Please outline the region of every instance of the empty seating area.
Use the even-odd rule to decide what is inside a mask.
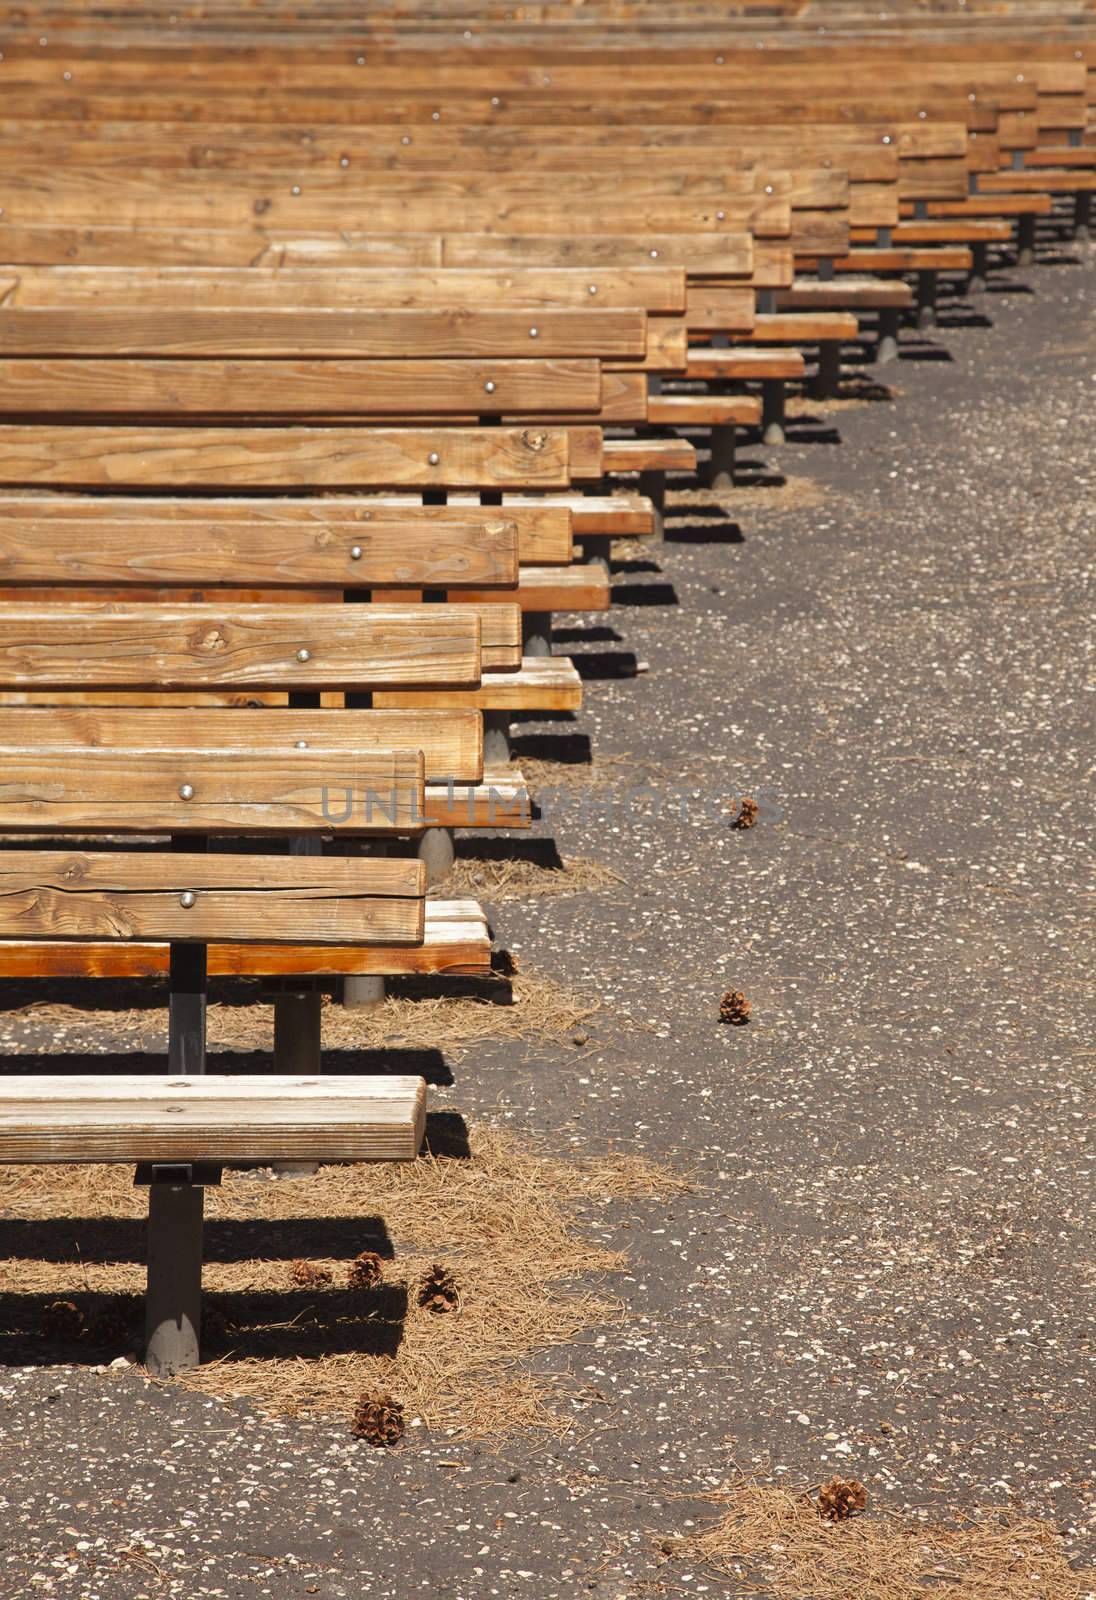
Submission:
[[[1096,170],[1096,14],[977,0],[945,14],[902,0],[878,16],[856,0],[686,0],[669,8],[642,0],[468,0],[178,3],[166,14],[149,0],[47,0],[33,12],[0,3],[0,878],[0,979],[168,981],[170,1041],[162,1076],[0,1075],[0,1163],[134,1162],[150,1191],[147,1365],[166,1377],[200,1360],[202,1194],[226,1165],[415,1160],[428,1096],[421,1075],[324,1077],[322,999],[375,1007],[392,976],[489,977],[493,951],[487,911],[445,889],[462,833],[529,831],[538,797],[510,746],[515,716],[582,716],[587,685],[555,635],[558,612],[582,623],[613,608],[614,539],[642,539],[656,560],[674,490],[705,486],[733,510],[743,441],[778,463],[799,395],[827,405],[859,377],[881,382],[946,333],[940,313],[1087,236]],[[260,978],[276,1001],[269,1074],[234,1077],[210,1069],[205,1042],[209,978]],[[645,683],[628,685],[641,726]]]

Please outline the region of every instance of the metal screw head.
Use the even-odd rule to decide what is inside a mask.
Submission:
[[[501,105],[500,97],[493,95],[490,101],[492,107],[497,108]]]
[[[342,156],[340,159],[340,167],[345,168],[349,166],[350,162],[348,156]]]
[[[438,466],[440,458],[438,452],[430,452],[428,459],[428,463],[432,466]]]
[[[299,196],[301,193],[301,187],[298,185],[293,185],[291,192],[294,196]]]
[[[196,901],[196,894],[192,891],[188,890],[181,893],[179,897],[179,903],[182,908],[189,909],[195,905]]]
[[[355,545],[351,547],[350,556],[352,560],[357,561],[361,559],[363,553],[361,545]]]
[[[882,143],[885,145],[890,145],[892,142],[892,135],[884,135],[882,138]]]
[[[651,259],[657,259],[659,253],[657,249],[652,248],[649,253]]]
[[[311,654],[308,649],[303,647],[297,651],[296,655],[299,662],[304,663],[310,660]]]
[[[303,750],[308,748],[308,741],[302,738],[296,741],[295,748]]]
[[[1024,82],[1024,74],[1018,73],[1016,76],[1016,82],[1020,83]]]
[[[772,195],[774,192],[774,186],[770,184],[765,186],[765,193],[768,195]]]
[[[401,137],[401,144],[405,146],[409,146],[412,142],[411,136],[405,135]]]
[[[588,292],[591,296],[598,294],[598,287],[595,283],[588,286]]]
[[[539,329],[534,326],[529,328],[529,336],[535,340],[539,335]]]
[[[918,110],[918,118],[921,120],[925,120],[927,117],[927,112],[924,110]]]
[[[487,380],[484,385],[485,393],[492,394],[496,391],[496,386],[495,382],[491,380]]]
[[[440,121],[440,117],[441,115],[440,111],[434,111],[432,114],[432,120],[436,122]]]
[[[720,221],[725,220],[725,211],[719,210],[716,214],[716,219]]]
[[[195,792],[193,786],[189,783],[183,783],[179,788],[178,793],[180,798],[184,801],[190,801],[194,796]]]

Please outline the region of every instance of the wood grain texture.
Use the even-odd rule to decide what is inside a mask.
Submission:
[[[512,271],[408,268],[397,274],[382,268],[345,267],[337,274],[309,267],[204,268],[200,267],[4,267],[0,281],[0,302],[6,307],[66,308],[89,305],[106,306],[241,309],[288,306],[319,310],[372,307],[383,309],[476,308],[488,305],[542,309],[642,309],[668,315],[684,310],[685,280],[683,269],[652,266],[630,270],[529,268]]]
[[[424,765],[419,751],[331,753],[292,749],[245,751],[194,750],[167,754],[157,751],[47,748],[34,751],[5,751],[0,789],[0,828],[11,832],[119,834],[134,833],[373,833],[418,831],[424,825]]]
[[[476,683],[480,669],[479,612],[465,607],[296,606],[284,605],[238,607],[196,604],[175,606],[0,606],[0,683],[15,688],[92,686],[126,688],[246,687],[364,689],[377,685],[424,683]],[[493,607],[492,624],[498,630],[506,625]]]
[[[374,696],[374,704],[379,707],[398,709],[431,706],[439,708],[474,707],[481,710],[549,710],[570,711],[578,709],[582,702],[582,682],[572,662],[564,657],[535,658],[524,657],[519,672],[505,673],[485,673],[481,685],[474,690],[378,691]]]
[[[271,1075],[227,1076],[208,1074],[198,1077],[25,1077],[0,1081],[0,1163],[120,1162],[413,1160],[419,1152],[425,1125],[426,1085],[421,1077],[340,1077],[300,1079]]]
[[[426,900],[422,945],[291,945],[212,943],[207,950],[209,976],[286,976],[443,974],[450,976],[485,976],[490,971],[491,941],[485,915],[475,902]],[[10,978],[44,977],[137,978],[165,976],[168,970],[168,944],[139,941],[33,941],[0,939],[0,975]]]
[[[642,358],[646,344],[645,314],[641,310],[543,309],[534,324],[523,311],[460,308],[390,309],[298,309],[290,300],[269,308],[136,308],[93,305],[70,308],[0,308],[0,356],[42,356],[276,358],[387,358],[391,359],[486,358],[515,359],[566,357]]]
[[[564,488],[570,484],[570,430],[550,427],[482,428],[181,428],[0,425],[0,485],[232,489],[267,488]]]
[[[344,709],[300,710],[283,706],[254,708],[110,707],[92,708],[60,705],[50,707],[0,708],[0,752],[57,749],[104,749],[188,753],[195,750],[264,751],[304,749],[353,758],[366,751],[421,750],[426,781],[447,780],[475,783],[482,777],[482,720],[475,711]]]
[[[518,577],[519,520],[494,509],[410,506],[403,510],[359,502],[164,502],[58,497],[53,502],[0,495],[0,584],[112,585],[125,584],[171,585],[330,586],[339,590],[388,584],[428,587],[513,585]]]
[[[601,375],[597,361],[584,358],[467,360],[286,360],[275,363],[250,360],[104,359],[27,357],[0,360],[0,415],[118,415],[171,417],[179,415],[422,417],[471,413],[599,411],[601,402]]]
[[[700,275],[747,278],[753,267],[753,236],[747,232],[724,233],[692,231],[668,232],[654,230],[625,234],[588,232],[581,236],[549,229],[539,232],[484,234],[449,234],[442,240],[442,259],[445,266],[470,267],[571,266],[623,268],[656,265],[684,268],[689,276]]]

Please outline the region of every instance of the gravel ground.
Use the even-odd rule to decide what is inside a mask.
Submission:
[[[249,1408],[151,1386],[134,1369],[41,1368],[0,1372],[0,1590],[5,1596],[454,1597],[728,1593],[718,1577],[660,1555],[657,1543],[711,1514],[696,1496],[739,1469],[793,1485],[847,1472],[892,1508],[1024,1507],[1069,1530],[1077,1551],[1096,1529],[1091,1372],[1091,1227],[1084,1142],[1093,1044],[1083,1013],[1087,723],[1082,659],[1091,619],[1096,321],[1090,258],[1015,275],[974,308],[955,308],[938,340],[884,373],[901,398],[800,422],[785,450],[744,450],[745,479],[810,479],[762,504],[688,495],[671,514],[665,550],[622,565],[609,629],[578,618],[559,635],[594,681],[578,722],[522,729],[529,754],[551,753],[561,735],[589,733],[612,784],[547,819],[565,853],[602,860],[625,880],[604,893],[501,904],[496,931],[533,968],[603,999],[584,1046],[477,1049],[436,1100],[588,1151],[616,1142],[694,1175],[694,1191],[670,1206],[604,1208],[590,1232],[630,1251],[625,1321],[545,1360],[569,1373],[571,1432],[478,1445],[419,1435],[390,1455],[356,1444],[339,1426],[268,1420]],[[748,1027],[718,1025],[723,989],[742,989],[753,1004]],[[756,827],[732,831],[721,806],[747,793],[761,802]],[[636,678],[613,675],[629,651],[650,667]],[[656,799],[625,802],[646,781]]]

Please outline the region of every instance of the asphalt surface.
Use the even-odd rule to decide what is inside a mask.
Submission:
[[[607,862],[624,880],[610,892],[499,905],[496,932],[532,968],[603,1000],[584,1046],[474,1051],[435,1103],[533,1130],[564,1150],[627,1146],[693,1176],[692,1192],[672,1202],[601,1208],[589,1232],[630,1251],[625,1321],[544,1360],[570,1372],[571,1433],[477,1445],[421,1436],[390,1454],[355,1443],[339,1425],[268,1420],[247,1407],[149,1386],[137,1371],[48,1368],[0,1371],[0,1594],[112,1599],[161,1596],[478,1597],[726,1593],[717,1576],[661,1554],[657,1543],[711,1514],[698,1495],[738,1469],[797,1486],[840,1472],[863,1478],[877,1504],[944,1512],[980,1505],[1024,1507],[1066,1529],[1077,1552],[1096,1531],[1088,1156],[1093,1049],[1084,924],[1093,726],[1085,715],[1096,491],[1096,307],[1091,256],[1013,276],[883,375],[901,397],[799,424],[786,448],[743,451],[743,477],[811,480],[733,515],[708,499],[675,509],[657,571],[640,558],[616,573],[618,605],[606,622],[576,619],[559,633],[590,679],[588,707],[574,723],[526,726],[521,747],[545,755],[587,733],[610,772],[610,814],[557,809],[545,825],[566,854]],[[749,1026],[720,1026],[719,997],[729,987],[749,996]],[[755,828],[732,831],[723,808],[745,793],[762,805]],[[648,668],[637,676],[614,676],[630,651]]]

